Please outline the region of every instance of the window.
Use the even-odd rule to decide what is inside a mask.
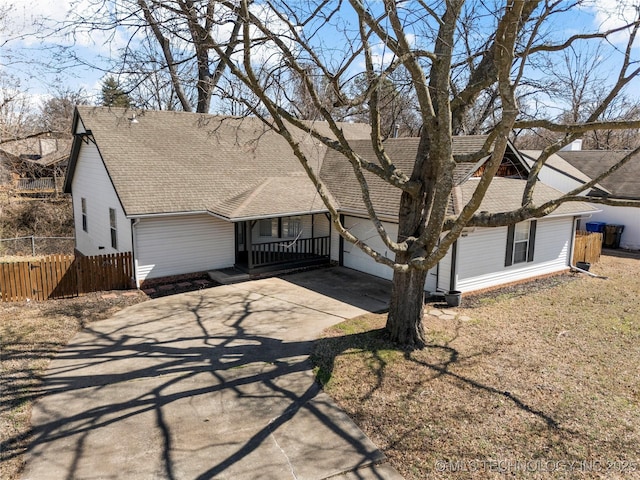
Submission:
[[[110,231],[111,239],[111,244],[112,248],[117,250],[118,247],[117,242],[117,232],[116,217],[116,213],[115,209],[109,208]]]
[[[301,217],[291,217],[287,218],[282,218],[282,224],[283,236],[291,238],[294,238],[300,235],[302,228],[302,224]]]
[[[82,223],[82,230],[86,232],[88,232],[87,210],[87,205],[86,198],[81,198]]]
[[[537,221],[532,219],[532,221],[519,223],[508,227],[507,240],[507,246],[505,258],[505,266],[508,266],[519,263],[532,262],[534,258],[535,237]]]
[[[259,225],[259,235],[262,237],[278,237],[278,223],[277,219],[261,219]]]

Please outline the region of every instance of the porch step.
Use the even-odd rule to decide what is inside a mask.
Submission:
[[[227,285],[246,281],[251,279],[249,274],[239,269],[231,267],[233,268],[228,268],[217,270],[207,271],[208,275],[212,280],[224,285]]]

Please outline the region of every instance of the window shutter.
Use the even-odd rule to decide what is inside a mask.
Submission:
[[[527,262],[531,262],[534,260],[535,240],[536,234],[537,220],[531,220],[530,225],[529,238],[527,258]]]
[[[515,225],[508,225],[507,240],[505,259],[505,267],[513,265],[513,251],[515,231]]]

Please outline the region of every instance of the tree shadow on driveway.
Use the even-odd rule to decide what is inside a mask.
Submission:
[[[318,387],[310,372],[309,356],[314,342],[306,339],[311,325],[319,331],[328,323],[337,321],[318,311],[242,289],[224,287],[150,301],[127,309],[108,320],[91,324],[52,361],[32,413],[33,438],[23,479],[38,478],[322,478],[383,460],[382,454]],[[10,439],[5,454],[13,455]]]

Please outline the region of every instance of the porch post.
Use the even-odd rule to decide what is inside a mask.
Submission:
[[[248,227],[248,231],[246,237],[247,252],[248,260],[247,258],[248,264],[248,268],[250,272],[253,267],[252,242],[252,235],[253,227],[256,221],[250,222],[246,222]]]
[[[344,239],[340,234],[339,241],[339,266],[344,266]],[[342,214],[340,214],[340,222],[344,228],[345,225],[345,216]]]
[[[316,254],[316,246],[314,229],[314,225],[315,215],[312,214],[311,217],[311,254]]]

